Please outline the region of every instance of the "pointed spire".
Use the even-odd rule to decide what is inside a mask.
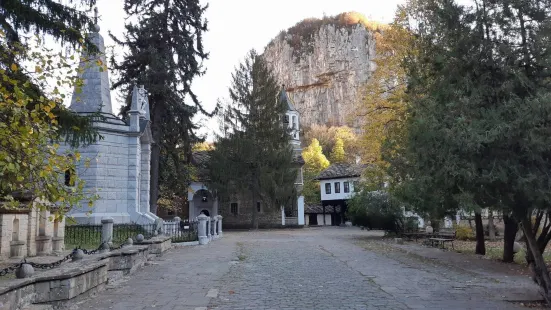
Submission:
[[[296,111],[296,110],[292,102],[285,89],[285,85],[283,83],[282,88],[282,90],[280,96],[280,100],[286,103],[288,111]]]
[[[94,18],[95,24],[92,31],[88,36],[89,40],[97,47],[97,54],[92,54],[84,52],[80,59],[79,72],[79,77],[83,82],[80,92],[74,91],[73,94],[70,109],[78,113],[91,113],[98,112],[113,114],[112,110],[110,89],[108,71],[106,68],[106,63],[104,40],[99,32],[100,28],[97,22],[98,17],[97,8],[95,8]]]

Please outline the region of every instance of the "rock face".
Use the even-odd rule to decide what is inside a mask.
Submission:
[[[301,116],[301,126],[307,127],[313,124],[338,126],[347,124],[356,127],[350,120],[349,116],[354,109],[354,105],[361,99],[360,87],[367,81],[375,67],[373,60],[375,54],[374,29],[373,25],[366,25],[365,18],[350,18],[351,14],[358,13],[345,13],[331,18],[304,20],[288,30],[281,33],[266,47],[263,55],[281,83],[285,86]]]

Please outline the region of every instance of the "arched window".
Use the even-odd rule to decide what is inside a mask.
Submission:
[[[65,170],[64,177],[64,182],[65,186],[69,186],[71,187],[75,186],[75,171],[74,167],[69,167],[69,168]],[[74,157],[72,155],[68,155],[69,160],[72,161]]]
[[[297,118],[296,116],[292,116],[292,128],[296,130],[298,129]]]

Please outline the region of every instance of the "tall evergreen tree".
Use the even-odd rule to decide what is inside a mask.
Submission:
[[[403,150],[408,177],[404,183],[411,185],[415,192],[426,198],[436,189],[441,192],[439,204],[446,207],[453,204],[474,208],[501,207],[506,214],[511,213],[520,222],[527,241],[528,261],[547,301],[551,300],[551,280],[541,253],[551,238],[551,224],[546,224],[541,234],[537,235],[537,228],[545,213],[549,216],[551,201],[550,180],[551,128],[551,107],[550,63],[551,59],[550,32],[551,8],[545,0],[492,1],[478,0],[471,6],[464,6],[449,0],[420,0],[410,2],[407,13],[412,23],[406,26],[416,35],[416,50],[405,58],[408,83],[409,118],[406,124],[407,136]],[[538,214],[535,225],[530,221],[533,213]]]
[[[223,199],[238,193],[247,193],[250,200],[251,226],[258,229],[258,215],[256,201],[263,201],[265,206],[275,208],[291,205],[297,196],[294,185],[297,177],[297,171],[293,156],[293,152],[289,142],[290,138],[289,132],[283,122],[283,116],[288,108],[279,96],[280,88],[277,83],[274,76],[267,66],[263,58],[253,50],[248,53],[245,60],[236,70],[232,77],[232,84],[229,90],[231,102],[225,113],[225,123],[228,129],[225,136],[219,137],[211,154],[210,165],[210,181],[209,188],[213,189]]]
[[[16,51],[20,49],[25,49],[28,42],[24,39],[25,35],[31,33],[49,36],[60,42],[76,47],[84,46],[93,53],[95,47],[85,38],[85,32],[92,26],[93,21],[88,15],[91,8],[97,0],[80,0],[74,1],[77,8],[72,8],[66,5],[53,1],[3,0],[0,4],[0,29],[3,33],[0,37],[0,67],[8,69],[5,76],[22,83],[30,83],[30,87],[24,89],[28,97],[36,100],[45,95],[41,85],[31,82],[34,80],[23,70],[10,70],[15,63],[15,68],[23,68],[22,63],[29,60],[28,57],[20,57],[27,54]],[[92,127],[92,120],[96,115],[86,117],[77,115],[65,108],[61,103],[51,110],[59,122],[56,139],[64,139],[72,145],[76,146],[93,142],[100,138],[99,134]],[[0,84],[8,89],[13,86],[3,80]],[[34,109],[34,104],[30,104],[29,110]]]
[[[149,100],[151,107],[151,124],[153,139],[151,166],[151,210],[154,214],[157,209],[157,201],[161,194],[169,196],[175,193],[184,193],[189,181],[181,178],[189,175],[187,165],[191,159],[191,147],[200,140],[196,133],[197,125],[191,119],[200,111],[208,115],[192,90],[191,85],[194,78],[205,73],[201,63],[209,56],[203,49],[202,39],[203,33],[207,31],[207,23],[203,16],[207,6],[201,6],[198,0],[125,0],[124,9],[133,22],[129,22],[125,25],[126,31],[122,40],[112,36],[118,44],[128,48],[129,52],[125,54],[123,61],[118,64],[112,58],[113,67],[120,73],[118,79],[113,85],[113,89],[120,88],[130,97],[132,88],[135,83],[145,86],[149,93]],[[130,99],[120,112],[124,114],[130,108]],[[161,187],[164,193],[158,192]]]

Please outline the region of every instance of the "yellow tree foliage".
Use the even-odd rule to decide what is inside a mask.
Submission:
[[[210,151],[214,150],[214,145],[215,144],[204,141],[206,142],[203,142],[197,143],[193,145],[192,150],[193,152],[204,151]]]
[[[313,138],[310,145],[303,150],[302,155],[305,162],[304,183],[302,193],[305,198],[306,205],[316,205],[321,202],[321,198],[319,181],[315,180],[315,179],[320,172],[329,167],[330,163],[323,153],[322,148],[318,140]]]
[[[361,140],[364,161],[385,167],[386,163],[382,160],[382,145],[394,135],[401,135],[400,128],[407,116],[405,99],[406,83],[406,72],[401,65],[403,60],[411,49],[412,45],[412,36],[401,24],[405,15],[399,10],[394,22],[382,32],[374,33],[376,41],[376,56],[375,61],[377,68],[367,83],[363,95],[364,99],[359,108],[356,116],[362,125],[363,133]]]
[[[360,150],[361,152],[359,137],[350,126],[333,126],[329,127],[324,125],[318,125],[314,124],[305,130],[304,137],[306,141],[312,141],[312,139],[318,140],[322,148],[326,152],[330,152],[333,148],[338,138],[342,139],[344,144],[344,149],[348,161],[354,162],[356,156],[361,156]]]
[[[341,163],[346,161],[346,156],[344,148],[344,144],[343,139],[339,138],[337,138],[334,146],[331,152],[330,157],[332,162],[335,163]]]
[[[309,146],[304,149],[302,153],[303,158],[305,162],[305,170],[308,172],[319,173],[330,165],[329,161],[323,153],[322,148],[318,140],[314,138]]]
[[[83,191],[84,182],[77,177],[75,171],[76,163],[81,160],[79,153],[60,153],[59,146],[58,120],[51,110],[62,104],[64,96],[59,89],[66,87],[71,87],[74,83],[75,72],[71,72],[71,65],[66,62],[68,58],[45,51],[32,51],[27,47],[7,46],[4,33],[0,33],[0,56],[4,59],[14,59],[14,63],[8,67],[0,68],[0,204],[5,208],[16,208],[21,205],[21,201],[35,201],[34,206],[40,209],[51,209],[54,219],[60,218],[69,210],[84,201],[92,204],[96,196]],[[23,63],[22,59],[34,65],[31,71],[18,67],[16,63]],[[23,82],[15,77],[19,74],[25,74],[30,77],[30,81]],[[46,91],[46,80],[54,80],[52,91]],[[31,96],[37,94],[37,89],[41,89],[42,96]],[[63,78],[60,72],[66,70],[67,75]]]

